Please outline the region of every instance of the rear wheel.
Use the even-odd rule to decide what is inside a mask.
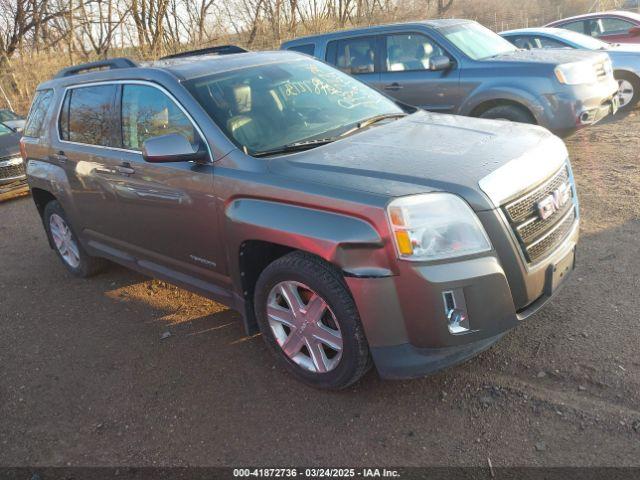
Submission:
[[[286,369],[298,379],[314,387],[328,389],[340,389],[348,387],[360,379],[371,366],[369,351],[355,303],[339,271],[329,264],[311,255],[301,252],[294,252],[275,261],[266,268],[257,281],[255,293],[255,308],[260,329],[267,344]]]
[[[89,277],[98,273],[103,270],[106,265],[106,260],[90,256],[84,249],[80,243],[70,224],[64,211],[58,201],[53,200],[45,206],[43,217],[45,228],[51,244],[67,270],[76,276],[84,278]]]
[[[479,115],[480,118],[506,120],[521,123],[534,124],[536,123],[535,119],[525,108],[514,105],[497,105],[499,106],[492,107],[486,110]]]
[[[618,97],[620,104],[620,111],[630,111],[637,105],[640,100],[640,78],[629,72],[615,72],[615,77],[618,83],[619,90],[618,91]]]

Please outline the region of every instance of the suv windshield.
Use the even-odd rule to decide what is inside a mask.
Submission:
[[[499,35],[475,22],[469,22],[440,29],[440,31],[445,37],[459,49],[473,60],[481,60],[517,50],[517,48]]]
[[[308,58],[246,68],[186,81],[186,87],[228,137],[248,153],[253,154],[282,150],[298,142],[330,141],[352,129],[365,120],[383,115],[404,113],[395,103],[371,88],[343,73],[318,61]]]

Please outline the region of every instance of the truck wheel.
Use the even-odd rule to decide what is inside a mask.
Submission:
[[[617,80],[619,88],[618,95],[620,103],[620,111],[630,111],[637,105],[640,98],[640,79],[635,75],[629,72],[615,72],[615,79]]]
[[[522,107],[514,105],[500,105],[490,108],[479,115],[480,118],[506,120],[521,123],[536,124],[534,117]]]
[[[106,260],[90,256],[86,253],[70,225],[65,213],[58,201],[53,200],[45,206],[43,217],[46,232],[51,243],[66,269],[74,275],[83,278],[92,276],[103,270],[106,265]]]
[[[358,381],[371,368],[371,360],[367,343],[356,306],[340,272],[331,265],[314,256],[301,252],[293,252],[271,263],[262,273],[257,281],[254,300],[256,313],[261,332],[268,346],[286,369],[298,379],[311,386],[324,389],[343,389]]]

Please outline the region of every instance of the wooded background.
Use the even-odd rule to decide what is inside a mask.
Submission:
[[[277,48],[282,41],[301,35],[372,24],[440,17],[457,17],[474,19],[495,30],[541,25],[552,20],[598,8],[616,7],[617,1],[572,0],[258,0],[0,0],[0,105],[24,114],[28,109],[34,88],[61,68],[68,65],[113,56],[129,56],[136,59],[150,59],[188,49],[220,44],[233,43],[255,50]]]

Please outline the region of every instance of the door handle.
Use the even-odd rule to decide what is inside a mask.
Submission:
[[[394,83],[386,85],[384,88],[384,90],[393,91],[397,91],[402,89],[404,87],[395,81]]]
[[[68,160],[68,158],[64,153],[63,151],[58,151],[57,153],[50,155],[50,159],[57,162],[61,164],[65,164]]]
[[[135,171],[128,162],[125,162],[115,167],[116,172],[123,175],[131,175],[135,173]]]

